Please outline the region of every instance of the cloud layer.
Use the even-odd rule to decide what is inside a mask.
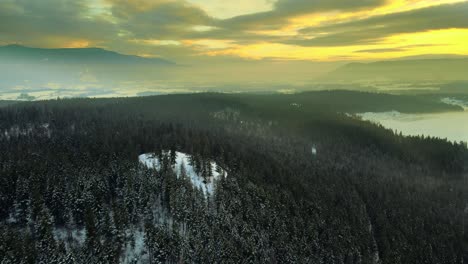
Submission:
[[[389,54],[414,55],[425,53],[430,48],[436,52],[443,50],[443,45],[449,46],[459,54],[468,54],[468,48],[463,49],[463,34],[468,28],[468,2],[452,0],[355,0],[257,0],[240,2],[238,11],[234,5],[228,5],[229,10],[225,11],[211,0],[137,0],[133,1],[117,0],[0,0],[0,44],[18,43],[31,46],[48,47],[85,47],[96,46],[143,56],[158,56],[185,63],[227,61],[239,58],[267,58],[317,60],[332,60],[338,58],[361,59],[390,56]],[[437,31],[451,37],[443,43],[432,43],[432,39],[417,41],[409,37],[398,42],[389,39],[403,35],[421,34],[430,31]]]
[[[300,31],[302,38],[286,42],[298,45],[311,46],[336,46],[362,44],[372,44],[381,41],[383,38],[398,34],[404,34],[434,30],[438,30],[458,28],[468,28],[468,2],[461,2],[461,3],[442,5],[425,8],[404,12],[372,17],[361,20],[322,26],[305,28]],[[308,39],[306,37],[311,35],[316,37]]]

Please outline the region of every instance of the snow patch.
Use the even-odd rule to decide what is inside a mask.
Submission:
[[[54,228],[53,232],[54,236],[57,241],[63,241],[67,242],[66,245],[74,244],[75,243],[79,245],[79,246],[83,245],[86,239],[86,232],[84,228],[79,229],[79,228],[68,229],[66,228]]]
[[[51,136],[51,132],[49,123],[46,123],[36,126],[32,124],[27,124],[21,127],[19,125],[15,125],[9,128],[2,131],[0,129],[0,138],[4,137],[5,138],[9,140],[9,139],[14,138],[18,138],[19,136],[36,135],[44,136],[50,138]]]
[[[312,154],[312,155],[316,156],[317,154],[317,149],[314,145],[314,148],[313,146],[311,150]]]
[[[129,242],[131,243],[126,243],[121,261],[123,263],[142,263],[144,259],[148,257],[147,255],[145,243],[145,235],[144,231],[138,231],[138,230],[134,232],[127,232],[127,235],[133,235],[133,240]]]
[[[227,172],[223,169],[216,163],[212,161],[209,162],[209,171],[204,175],[196,169],[194,164],[192,163],[193,157],[187,154],[180,152],[175,152],[175,162],[172,166],[172,168],[178,177],[182,176],[182,171],[185,170],[185,174],[190,180],[192,184],[195,188],[200,188],[204,194],[213,194],[214,189],[214,185],[219,178],[227,176]],[[161,168],[162,163],[160,159],[157,154],[153,153],[147,153],[139,156],[139,161],[148,168],[155,169],[159,171]],[[170,156],[170,152],[164,151],[162,156]]]
[[[292,103],[289,105],[295,107],[299,108],[303,105],[302,104],[296,103]]]

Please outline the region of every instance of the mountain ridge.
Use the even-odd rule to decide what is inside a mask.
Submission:
[[[448,81],[459,80],[467,80],[468,78],[464,69],[468,68],[468,58],[464,57],[458,57],[454,58],[437,58],[417,59],[395,60],[387,60],[372,62],[352,62],[340,67],[337,69],[318,78],[324,81],[349,81],[370,80],[403,81],[438,80]]]
[[[160,58],[145,58],[140,56],[123,54],[97,47],[83,48],[61,48],[53,49],[29,47],[16,44],[9,44],[11,45],[0,46],[0,62],[13,63],[56,63],[79,64],[142,64],[167,66],[176,64],[174,62]]]

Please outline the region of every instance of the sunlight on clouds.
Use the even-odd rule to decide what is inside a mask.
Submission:
[[[381,44],[375,45],[362,45],[330,47],[305,47],[267,42],[244,46],[236,45],[226,49],[206,51],[204,54],[212,56],[226,55],[235,56],[256,60],[267,58],[282,58],[292,60],[309,60],[324,61],[347,60],[373,60],[388,59],[409,56],[432,54],[468,54],[468,29],[449,29],[445,30],[436,30],[425,32],[395,35],[384,40]],[[371,50],[373,49],[382,49],[382,52],[358,52],[362,50]],[[386,51],[400,46],[405,47],[400,50],[392,51]]]
[[[450,53],[457,54],[468,54],[468,33],[468,29],[447,29],[443,30],[432,30],[430,31],[417,33],[396,35],[388,38],[386,42],[393,43],[397,43],[401,45],[410,45],[418,47],[410,51],[408,55],[413,55],[417,53],[421,54],[425,53],[442,54]],[[422,46],[426,44],[430,44],[434,46]]]
[[[209,0],[186,0],[189,2],[194,4],[198,6],[207,12],[211,16],[218,18],[223,19],[229,18],[241,15],[251,14],[261,12],[272,10],[274,1],[270,0],[241,0],[231,1]]]
[[[164,46],[173,45],[177,46],[181,44],[181,42],[180,41],[172,40],[162,40],[150,39],[148,40],[132,40],[130,41],[135,43],[142,44],[159,46]]]
[[[242,46],[238,46],[234,48],[216,51],[209,51],[204,54],[212,56],[224,55],[239,56],[248,59],[258,60],[268,58],[278,58],[290,60],[300,60],[323,61],[331,61],[342,60],[359,59],[358,56],[351,55],[353,50],[353,46],[345,47],[329,47],[325,48],[309,47],[303,47],[291,45],[275,43],[265,43],[267,42],[258,44]]]
[[[111,15],[111,7],[110,3],[104,0],[88,0],[87,2],[89,10],[89,14],[90,16],[94,16]]]
[[[427,1],[419,0],[391,0],[386,5],[372,9],[360,10],[352,12],[341,12],[337,11],[298,16],[290,19],[290,23],[283,28],[286,29],[299,29],[307,27],[326,25],[340,23],[358,19],[363,19],[376,16],[408,11],[423,8],[444,4],[448,4],[461,2],[465,2],[468,0],[431,0]]]
[[[266,42],[242,46],[232,46],[223,50],[208,51],[204,54],[212,56],[224,55],[237,56],[252,59],[259,59],[273,57],[295,60],[318,60],[322,61],[339,60],[370,60],[394,58],[400,56],[409,56],[423,54],[456,52],[458,54],[468,54],[468,46],[462,44],[467,42],[468,35],[465,30],[441,30],[422,33],[414,33],[391,37],[384,40],[379,44],[369,45],[360,45],[337,47],[301,47],[283,44]],[[352,12],[344,12],[334,11],[294,17],[289,19],[289,23],[277,30],[269,30],[247,31],[255,34],[265,36],[283,37],[285,38],[299,36],[298,30],[309,27],[329,25],[399,12],[403,12],[443,4],[462,2],[467,1],[453,0],[432,0],[427,1],[413,0],[391,0],[386,5],[372,9],[360,10]],[[414,46],[400,51],[384,52],[355,53],[356,50],[367,49],[391,49],[399,45]],[[449,44],[452,49],[448,52],[445,44]],[[442,44],[436,47],[426,44]],[[313,35],[301,37],[310,39]]]
[[[393,0],[388,3],[390,4],[372,10],[369,12],[370,16],[390,14],[392,13],[408,11],[416,9],[424,8],[434,6],[445,4],[450,4],[464,2],[467,0]]]
[[[210,26],[201,25],[197,25],[192,27],[192,30],[199,32],[205,32],[210,31],[216,29],[216,27]]]
[[[65,44],[64,45],[65,48],[85,48],[90,46],[90,42],[86,40],[73,40],[75,41],[71,41]]]
[[[194,49],[201,50],[220,50],[229,48],[234,47],[239,47],[239,45],[233,44],[233,41],[229,40],[204,39],[199,39],[201,40],[187,40],[181,41],[184,45],[193,47]]]
[[[434,30],[430,31],[396,35],[385,39],[379,43],[371,45],[363,45],[328,47],[303,47],[291,45],[265,42],[244,46],[232,47],[224,50],[210,51],[205,53],[210,56],[225,55],[238,56],[250,59],[260,59],[274,57],[296,60],[318,60],[322,61],[345,60],[368,60],[387,59],[408,56],[428,54],[445,54],[449,53],[468,54],[468,29],[450,29],[448,30]],[[422,8],[443,4],[461,2],[465,2],[458,0],[439,0],[429,1],[407,0],[392,0],[387,5],[372,9],[353,12],[341,12],[335,11],[291,18],[288,24],[279,30],[263,31],[252,31],[256,34],[285,37],[298,35],[297,30],[307,27],[333,24],[382,15]],[[382,52],[355,53],[357,51],[367,49],[382,49]],[[391,50],[396,46],[408,46],[407,48],[385,53],[384,49]]]
[[[312,6],[318,5],[321,1],[305,0],[283,0],[286,11],[279,9],[276,0],[242,0],[234,1],[200,0],[76,0],[80,3],[70,8],[50,6],[51,14],[39,14],[34,5],[29,6],[27,1],[0,0],[0,15],[14,17],[17,22],[16,29],[2,34],[0,44],[19,43],[30,46],[56,48],[81,48],[97,46],[125,53],[151,57],[156,53],[169,59],[179,60],[201,58],[195,55],[228,56],[252,59],[277,58],[288,60],[376,60],[423,54],[468,54],[468,29],[425,30],[455,26],[462,28],[468,26],[463,21],[463,9],[444,7],[442,14],[433,9],[407,13],[397,16],[393,14],[452,3],[464,2],[468,0],[388,0],[384,2],[377,1],[376,5],[347,8],[334,7],[315,10],[305,10],[312,13],[290,11],[285,5]],[[431,25],[431,17],[438,14],[436,25]],[[362,28],[371,29],[368,34],[360,34]],[[457,10],[461,10],[457,16],[449,17]],[[377,30],[377,24],[388,30]],[[396,34],[395,32],[413,32],[417,33]],[[415,15],[414,19],[399,20]],[[67,21],[71,23],[55,23],[55,21]],[[257,13],[252,16],[241,16]],[[411,25],[419,26],[410,29]],[[235,19],[225,19],[240,16]],[[69,17],[76,13],[76,17]]]

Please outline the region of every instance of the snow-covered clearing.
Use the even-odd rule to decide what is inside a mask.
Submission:
[[[180,152],[175,152],[175,163],[172,168],[179,178],[182,174],[182,171],[185,171],[185,175],[188,177],[195,188],[200,188],[204,194],[213,194],[214,189],[214,185],[219,178],[227,176],[227,172],[214,162],[210,160],[209,165],[211,173],[206,173],[202,176],[201,172],[196,169],[194,163],[193,165],[191,161],[193,156]],[[147,167],[155,169],[159,171],[161,168],[161,164],[160,157],[154,153],[147,153],[139,156],[139,161]],[[162,155],[170,155],[170,152],[166,151]]]

